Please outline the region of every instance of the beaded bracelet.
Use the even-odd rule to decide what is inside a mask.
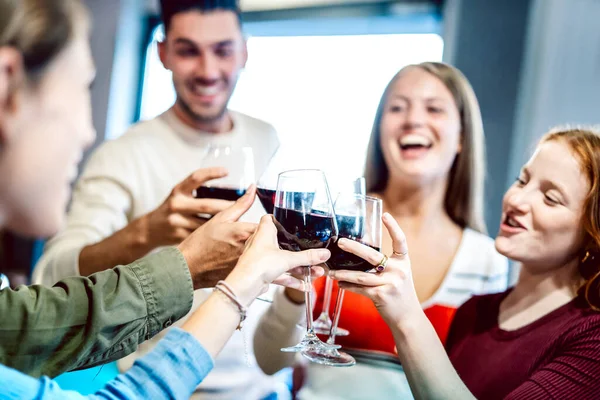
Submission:
[[[246,318],[247,312],[247,308],[240,302],[235,294],[232,289],[225,281],[221,280],[215,285],[214,291],[219,291],[227,297],[237,306],[240,316],[240,321],[236,329],[241,330],[243,323]]]

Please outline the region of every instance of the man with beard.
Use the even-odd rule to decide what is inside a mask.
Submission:
[[[216,199],[195,199],[192,192],[204,181],[224,176],[219,168],[197,171],[208,145],[251,147],[254,153],[256,178],[260,176],[279,144],[274,128],[266,123],[226,108],[247,57],[247,49],[241,26],[240,10],[235,0],[161,0],[165,39],[158,44],[160,58],[164,66],[172,72],[177,101],[170,109],[154,119],[136,124],[118,139],[103,143],[91,157],[75,188],[66,227],[46,244],[45,251],[34,272],[34,282],[50,285],[65,277],[76,275],[86,276],[102,270],[129,263],[161,247],[178,244],[205,221],[197,215],[215,214],[234,203]],[[275,392],[281,383],[263,374],[257,366],[252,351],[252,336],[257,322],[264,309],[263,303],[250,307],[243,331],[237,331],[215,362],[215,368],[198,389],[195,396],[204,399],[262,399]],[[128,369],[137,358],[149,351],[164,333],[140,346],[140,350],[119,362],[120,370]],[[249,222],[245,228],[252,231],[263,208],[256,202],[243,219]],[[193,310],[210,295],[210,288],[195,291]]]

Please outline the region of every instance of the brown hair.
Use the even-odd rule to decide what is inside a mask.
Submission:
[[[596,311],[600,311],[600,131],[590,127],[559,127],[553,129],[541,139],[540,144],[549,141],[560,141],[567,144],[578,160],[590,186],[590,190],[584,202],[581,220],[582,233],[584,237],[584,243],[581,251],[578,271],[584,281],[579,290],[580,295],[584,297],[589,306]]]
[[[400,70],[390,81],[381,98],[376,114],[369,143],[365,171],[366,188],[368,192],[381,192],[386,188],[389,176],[388,168],[383,157],[380,138],[381,134],[380,130],[381,122],[390,91],[393,86],[402,73],[409,68],[419,68],[433,75],[443,82],[451,93],[459,112],[461,123],[461,151],[456,157],[449,173],[449,182],[445,197],[444,206],[447,213],[454,222],[463,228],[468,227],[480,232],[486,233],[483,211],[483,199],[485,168],[485,154],[483,125],[479,106],[475,93],[465,76],[457,69],[447,64],[435,62],[425,62],[420,64],[407,66]]]
[[[17,49],[22,55],[25,69],[30,79],[34,79],[42,74],[45,68],[67,45],[72,38],[74,34],[78,18],[85,17],[85,9],[80,0],[0,0],[0,47],[8,46]]]

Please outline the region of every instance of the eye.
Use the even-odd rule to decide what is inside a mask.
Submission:
[[[233,49],[230,47],[221,47],[223,48],[218,48],[215,52],[217,56],[223,58],[230,57],[233,53]]]
[[[393,113],[402,112],[404,108],[402,106],[396,105],[394,105],[389,107],[389,111]]]
[[[546,194],[544,196],[546,201],[552,205],[558,205],[561,203],[558,200]]]
[[[428,107],[428,111],[435,114],[442,113],[443,111],[443,109],[439,107],[430,107],[432,106]]]
[[[176,54],[181,57],[192,57],[197,55],[198,53],[196,49],[192,48],[179,48],[178,50],[177,48]]]
[[[516,184],[521,187],[526,185],[526,181],[522,178],[520,176],[516,178]]]

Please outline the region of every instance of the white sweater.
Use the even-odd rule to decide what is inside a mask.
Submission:
[[[185,125],[169,110],[156,118],[133,125],[121,138],[103,143],[91,157],[76,185],[65,228],[46,244],[44,254],[34,269],[33,282],[49,285],[68,276],[79,275],[78,260],[81,249],[87,245],[97,243],[121,229],[133,220],[153,210],[163,202],[174,186],[199,167],[203,155],[208,144],[226,145],[230,144],[251,146],[254,153],[257,180],[266,167],[279,145],[277,134],[271,125],[240,113],[231,112],[235,127],[228,133],[212,134],[195,130]],[[252,336],[258,320],[266,308],[265,303],[255,302],[250,310],[242,332],[236,332],[215,361],[215,367],[200,386],[193,399],[257,399],[277,389],[278,380],[265,374],[257,367],[252,348]],[[137,352],[119,361],[119,367],[122,371],[128,369],[138,357],[150,351],[164,333],[142,344]],[[242,220],[257,222],[264,211],[257,200]],[[193,310],[207,298],[212,289],[203,289],[195,292]]]
[[[470,229],[466,229],[455,257],[441,285],[431,298],[422,304],[423,308],[441,305],[454,308],[459,306],[473,295],[505,291],[508,280],[508,260],[496,252],[492,239]],[[405,375],[400,366],[391,367],[391,363],[369,364],[359,361],[355,366],[347,368],[328,367],[310,363],[306,364],[306,376],[304,385],[297,398],[303,400],[308,399],[327,400],[400,399],[413,398]],[[274,297],[274,302],[261,319],[254,338],[254,349],[258,362],[265,371],[272,373],[297,361],[305,361],[300,357],[296,358],[289,353],[283,353],[278,349],[298,343],[303,332],[295,326],[305,318],[304,305],[296,305],[287,299],[282,290],[278,290]],[[342,313],[352,313],[352,309],[343,309]]]

